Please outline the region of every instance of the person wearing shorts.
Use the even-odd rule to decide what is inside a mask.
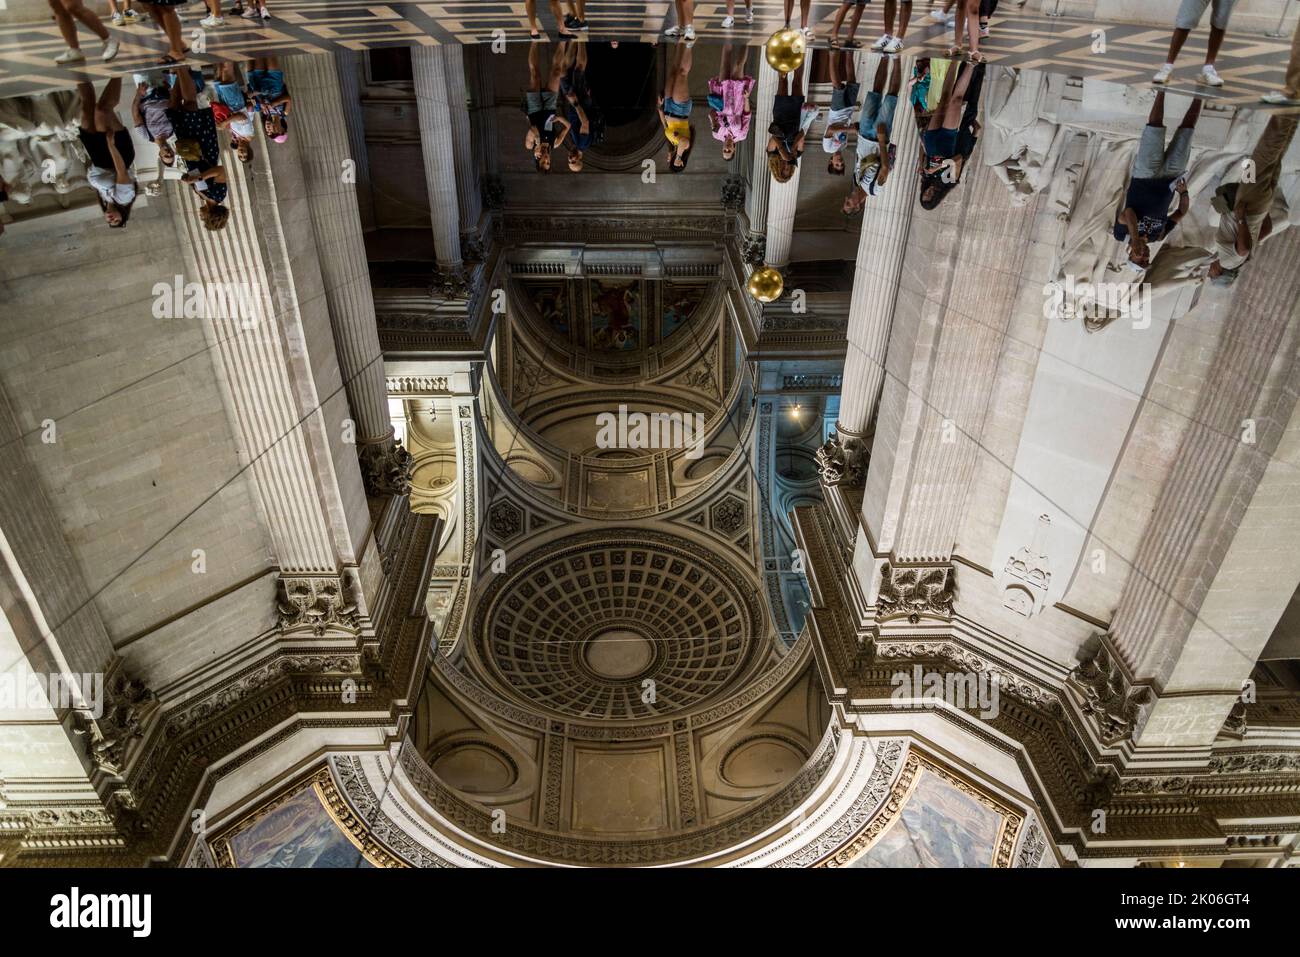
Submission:
[[[287,89],[284,74],[276,57],[252,59],[247,77],[247,89],[253,96],[253,109],[260,114],[265,135],[275,143],[283,143],[287,139],[288,123],[287,117],[292,108],[292,98]]]
[[[230,133],[232,144],[242,162],[250,163],[253,158],[254,125],[251,115],[254,111],[246,99],[243,85],[239,82],[238,69],[233,62],[224,62],[218,66],[215,88],[215,100],[212,104],[213,113],[218,129],[224,129]]]
[[[564,141],[570,125],[557,114],[560,87],[568,51],[568,41],[559,43],[553,54],[548,74],[544,80],[540,67],[540,42],[531,42],[528,55],[529,77],[529,88],[525,93],[524,108],[529,124],[523,147],[532,154],[538,172],[550,172],[552,147]]]
[[[668,168],[670,172],[679,173],[685,170],[693,147],[695,130],[689,119],[693,106],[689,86],[689,76],[693,61],[692,44],[680,39],[675,45],[665,79],[664,89],[659,101],[659,115],[668,147]]]
[[[125,226],[137,195],[137,182],[133,168],[135,152],[132,136],[117,117],[116,110],[122,83],[120,76],[109,81],[102,95],[96,100],[93,87],[87,80],[77,84],[82,109],[78,136],[88,158],[86,179],[96,192],[106,222],[111,229]]]
[[[1159,91],[1141,137],[1123,206],[1116,218],[1113,233],[1117,240],[1128,240],[1130,247],[1129,263],[1134,270],[1145,269],[1150,263],[1149,243],[1164,240],[1184,215],[1189,205],[1184,176],[1189,166],[1193,132],[1203,103],[1199,98],[1193,101],[1170,142],[1166,146],[1163,119],[1164,91]],[[1170,199],[1173,192],[1179,193],[1178,209],[1170,214]]]
[[[895,68],[891,57],[881,56],[871,90],[866,94],[859,122],[852,190],[844,200],[843,211],[848,216],[862,211],[868,195],[878,195],[885,185],[892,168],[892,159],[896,151],[891,143],[892,127],[898,104],[902,70],[901,64]]]
[[[1207,7],[1211,7],[1210,29],[1205,62],[1197,78],[1198,83],[1214,87],[1223,86],[1223,81],[1215,69],[1216,58],[1225,37],[1228,24],[1236,0],[1182,0],[1176,17],[1166,62],[1152,78],[1154,83],[1166,84],[1171,76],[1176,58],[1191,32],[1197,26]]]
[[[828,172],[833,175],[843,175],[845,168],[843,153],[848,141],[848,136],[853,126],[853,117],[858,101],[859,85],[856,81],[854,67],[854,56],[846,51],[837,52],[833,50],[829,53],[832,88],[831,104],[822,141],[823,151],[831,155],[828,164]]]

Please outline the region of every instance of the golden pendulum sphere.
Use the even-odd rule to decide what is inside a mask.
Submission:
[[[783,292],[784,282],[782,275],[776,268],[769,266],[763,266],[753,271],[747,282],[747,289],[750,295],[756,300],[763,303],[770,303],[780,298]]]
[[[806,44],[803,35],[797,30],[790,28],[783,28],[772,35],[765,44],[765,53],[767,61],[778,73],[785,74],[792,72],[800,67],[804,61]]]

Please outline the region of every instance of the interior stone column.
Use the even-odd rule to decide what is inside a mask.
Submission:
[[[763,261],[763,243],[767,227],[769,192],[772,182],[766,152],[767,131],[772,121],[773,103],[780,75],[766,62],[760,47],[755,97],[749,137],[752,144],[752,161],[749,188],[746,195],[746,214],[749,224],[749,233],[746,243],[746,260],[753,262]]]
[[[499,139],[496,118],[496,94],[493,73],[492,54],[489,45],[479,44],[469,48],[468,53],[471,58],[466,67],[470,82],[472,109],[470,114],[475,153],[479,158],[484,176],[484,192],[489,198],[489,206],[494,192],[499,189]]]
[[[425,179],[427,188],[438,270],[446,276],[460,275],[463,266],[460,248],[460,223],[452,114],[449,92],[445,47],[416,47],[411,51]]]
[[[371,176],[365,139],[364,116],[360,93],[360,73],[362,66],[362,56],[356,51],[339,48],[334,52],[339,82],[339,89],[351,158],[355,165],[357,202],[363,230],[373,230],[375,226]]]
[[[355,437],[367,490],[371,495],[408,494],[410,486],[410,455],[395,445],[388,410],[383,359],[376,326],[374,304],[354,184],[344,183],[340,174],[350,150],[345,130],[334,120],[343,110],[338,72],[332,57],[306,56],[289,58],[285,68],[299,108],[296,127],[310,213],[340,370],[356,428]]]
[[[895,116],[891,140],[898,145],[895,165],[881,194],[868,198],[862,216],[848,320],[846,357],[836,430],[838,450],[833,463],[822,457],[824,478],[830,472],[833,478],[857,486],[865,475],[866,441],[885,378],[885,357],[902,274],[907,241],[915,206],[919,141],[911,109],[900,109]],[[901,61],[905,72],[910,72],[910,59]]]
[[[1300,240],[1286,234],[1258,249],[1232,290],[1230,316],[1182,438],[1176,462],[1159,496],[1109,630],[1095,656],[1075,671],[1074,680],[1100,738],[1107,744],[1130,738],[1141,748],[1206,747],[1216,738],[1300,579],[1300,553],[1293,544],[1300,533],[1300,408],[1300,364],[1295,357],[1300,335],[1294,324]]]
[[[763,261],[768,265],[782,269],[789,263],[801,171],[808,155],[806,151],[804,156],[794,170],[792,177],[786,183],[779,183],[766,171],[766,177],[769,184],[766,217],[766,246]],[[802,92],[806,95],[811,71],[811,55],[804,71]],[[773,95],[766,100],[769,112],[766,123],[770,126],[771,120],[772,100],[775,95],[776,86],[774,81]],[[771,74],[779,77],[763,59],[763,64]],[[758,133],[757,127],[751,127],[751,135]],[[762,156],[766,165],[766,149]]]
[[[444,65],[449,92],[456,187],[461,236],[471,236],[476,232],[482,209],[478,178],[479,168],[473,156],[473,142],[468,104],[469,85],[464,64],[461,44],[451,44],[441,48],[445,55]]]

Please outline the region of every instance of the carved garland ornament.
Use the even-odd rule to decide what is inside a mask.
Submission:
[[[355,631],[359,626],[358,594],[359,590],[353,573],[346,570],[342,576],[281,577],[277,582],[277,598],[278,626],[284,634],[305,630],[317,637],[323,636],[331,626]]]
[[[1102,636],[1102,643],[1094,655],[1080,663],[1071,673],[1070,679],[1082,694],[1081,712],[1094,721],[1100,739],[1107,745],[1113,745],[1131,737],[1144,721],[1146,710],[1153,701],[1153,693],[1149,686],[1131,684],[1120,662],[1108,647],[1108,636]]]

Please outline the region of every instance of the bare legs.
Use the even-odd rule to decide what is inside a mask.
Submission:
[[[80,49],[77,37],[76,22],[79,21],[85,25],[100,39],[107,42],[111,34],[94,12],[86,8],[81,0],[48,0],[61,34],[68,47],[75,50]]]
[[[885,0],[884,9],[884,33],[899,40],[905,37],[912,11],[912,0]],[[894,24],[896,11],[898,15],[898,31],[894,33]],[[897,10],[901,1],[901,10]]]
[[[800,8],[801,30],[808,28],[808,22],[811,0],[800,0]],[[793,7],[793,0],[784,0],[784,23],[787,28],[790,27]],[[860,9],[858,15],[860,18]]]
[[[150,3],[144,3],[154,21],[161,26],[165,33],[169,44],[168,57],[175,61],[183,60],[186,52],[182,38],[180,21],[174,8],[169,6],[162,6]]]

